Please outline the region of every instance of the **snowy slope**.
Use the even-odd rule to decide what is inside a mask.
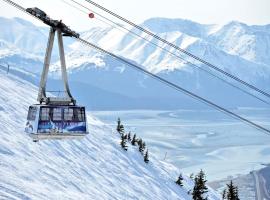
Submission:
[[[158,161],[150,154],[151,161],[148,165],[144,163],[140,154],[133,148],[129,148],[128,152],[123,151],[120,147],[119,142],[119,136],[89,113],[89,122],[90,134],[85,139],[77,141],[42,141],[38,143],[34,143],[23,132],[28,105],[35,102],[37,88],[29,83],[11,75],[7,75],[0,70],[0,122],[1,126],[0,135],[0,198],[3,199],[163,199],[191,199],[187,192],[192,186],[192,182],[185,176],[185,185],[183,189],[178,187],[174,182],[179,172],[174,166]],[[219,199],[212,190],[209,194],[210,199]]]

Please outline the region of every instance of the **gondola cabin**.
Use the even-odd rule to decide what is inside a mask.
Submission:
[[[51,26],[47,46],[39,88],[38,97],[37,99],[40,104],[34,104],[29,107],[25,132],[36,142],[43,139],[55,139],[82,138],[88,134],[87,123],[85,111],[85,107],[76,105],[76,101],[71,94],[69,87],[68,80],[65,58],[63,36],[66,36],[78,38],[79,34],[67,27],[62,21],[54,20],[48,17],[45,12],[37,8],[28,8],[26,11],[40,18],[47,25]],[[47,96],[46,91],[46,86],[52,52],[56,33],[57,33],[58,45],[60,59],[62,80],[64,84],[64,90],[63,92],[64,96]],[[52,23],[50,22],[56,22],[57,26]]]
[[[28,112],[27,121],[25,131],[27,133],[32,137],[33,141],[36,141],[44,139],[54,139],[81,138],[87,135],[88,133],[86,118],[85,111],[85,107],[77,106],[68,106],[46,105],[42,105],[36,104],[38,105],[31,105]]]

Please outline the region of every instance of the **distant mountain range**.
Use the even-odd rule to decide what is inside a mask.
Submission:
[[[66,58],[73,92],[80,102],[85,103],[92,109],[168,109],[202,107],[202,104],[182,95],[154,80],[125,66],[121,63],[88,47],[83,46],[72,38],[65,38],[65,44]],[[260,26],[250,26],[234,21],[225,25],[205,25],[187,20],[177,19],[151,18],[140,25],[161,37],[239,77],[248,82],[270,93],[270,66],[269,48],[270,44],[270,25]],[[97,27],[81,33],[82,38],[140,65],[151,71],[160,75],[206,98],[228,107],[243,106],[266,106],[266,105],[217,79],[193,66],[187,65],[185,61],[181,60],[156,46],[131,34],[113,27],[103,28]],[[0,33],[0,63],[8,62],[16,68],[35,74],[38,80],[41,69],[47,41],[48,28],[38,27],[24,20],[17,18],[10,19],[0,18],[0,27],[7,27]],[[216,72],[169,47],[137,30],[131,28],[130,32],[135,33],[179,56],[216,75],[221,76]],[[59,73],[56,48],[53,54],[53,65],[51,73],[52,77],[57,78]],[[55,85],[59,85],[56,81],[50,81]],[[234,82],[222,76],[226,81]]]

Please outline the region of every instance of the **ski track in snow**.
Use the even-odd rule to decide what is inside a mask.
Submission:
[[[7,75],[0,70],[0,116],[1,120],[0,141],[0,198],[5,199],[77,199],[191,199],[191,196],[186,193],[194,186],[192,182],[186,175],[185,178],[184,188],[181,188],[174,183],[179,174],[179,170],[171,164],[158,161],[150,152],[150,164],[145,164],[141,155],[134,147],[129,147],[127,152],[123,151],[119,145],[120,139],[119,135],[113,131],[107,126],[90,114],[88,114],[88,120],[90,133],[85,139],[79,140],[45,141],[35,143],[23,132],[28,105],[36,102],[37,88],[29,83],[11,75]],[[211,200],[219,199],[218,195],[210,189],[209,196]]]

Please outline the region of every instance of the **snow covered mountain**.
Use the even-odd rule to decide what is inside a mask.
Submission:
[[[154,18],[146,21],[142,24],[143,27],[157,34],[161,37],[218,66],[223,69],[264,90],[269,92],[269,86],[270,80],[268,75],[270,71],[268,64],[267,52],[270,46],[267,41],[263,42],[270,34],[268,26],[249,26],[234,22],[223,26],[217,25],[203,25],[188,20],[174,19]],[[186,64],[186,62],[174,56],[152,44],[154,43],[170,52],[196,64],[215,75],[220,76],[226,80],[240,87],[243,87],[207,67],[200,64],[184,55],[139,31],[134,29],[129,30],[141,36],[151,40],[151,44],[133,35],[122,32],[113,27],[103,29],[96,27],[82,34],[83,38],[108,50],[138,63],[145,67],[152,72],[157,73],[194,92],[211,100],[227,106],[256,106],[261,105],[259,101],[253,99],[234,88],[215,78],[193,66]],[[89,82],[105,89],[133,97],[135,96],[143,100],[143,102],[149,102],[158,97],[159,99],[163,98],[157,91],[161,90],[165,97],[163,102],[172,102],[175,108],[189,105],[189,108],[195,104],[190,105],[190,100],[186,100],[180,95],[174,95],[172,91],[168,92],[166,87],[154,87],[157,83],[142,75],[137,74],[136,77],[130,75],[136,73],[121,64],[106,57],[76,42],[70,46],[73,50],[67,56],[72,80],[78,80],[82,77]],[[255,38],[250,46],[243,38]],[[228,97],[236,97],[231,101],[227,101]],[[166,108],[166,106],[159,103],[158,107]],[[263,34],[258,33],[256,30],[264,30]],[[230,44],[232,47],[226,46],[223,44]],[[230,39],[229,34],[235,36]],[[114,72],[121,71],[121,75]],[[241,28],[246,30],[239,32]],[[102,71],[102,73],[96,73],[96,71]],[[265,57],[262,59],[256,59],[260,57]],[[115,83],[113,88],[111,83]],[[122,77],[130,77],[127,79]],[[135,83],[140,86],[135,86]]]
[[[214,43],[221,49],[230,54],[239,56],[250,61],[267,65],[269,68],[270,60],[269,56],[270,36],[270,25],[260,26],[248,26],[245,24],[238,22],[234,21],[226,25],[210,36],[210,41]]]
[[[153,18],[144,22],[142,26],[157,34],[161,37],[202,58],[262,89],[269,92],[270,79],[268,75],[270,71],[269,64],[270,30],[269,25],[261,26],[249,26],[235,21],[225,25],[205,25],[187,20],[177,19]],[[240,106],[266,106],[260,102],[204,72],[197,68],[201,67],[215,75],[221,75],[214,71],[185,56],[139,31],[134,29],[129,31],[151,40],[151,44],[131,34],[121,31],[114,27],[103,28],[97,27],[81,34],[83,38],[114,53],[124,57],[145,67],[149,70],[179,84],[183,87],[220,104],[231,107]],[[167,88],[105,55],[90,49],[73,40],[66,38],[67,61],[72,85],[79,84],[84,85],[83,89],[76,87],[75,92],[84,103],[90,105],[88,99],[96,95],[89,89],[87,93],[87,98],[83,97],[86,88],[96,87],[95,91],[110,91],[112,100],[106,103],[113,109],[134,108],[162,109],[194,107],[195,103]],[[0,62],[9,62],[28,71],[40,73],[42,60],[40,55],[44,54],[46,42],[46,29],[41,29],[20,19],[10,19],[0,18],[0,26],[5,25],[7,19],[12,26],[6,32],[11,32],[11,38],[6,34],[0,35]],[[199,67],[190,66],[184,61],[174,56],[152,44],[154,43],[181,57],[198,65]],[[97,102],[104,102],[106,92],[101,92],[93,109],[108,109]],[[52,74],[57,77],[57,50],[54,54],[55,67]],[[35,51],[29,51],[28,47],[31,43],[35,43]],[[21,29],[21,34],[17,34],[16,26],[19,22]],[[35,36],[33,40],[27,36],[29,32]],[[242,87],[225,77],[220,76],[226,80]],[[124,102],[121,97],[127,97],[128,101]],[[231,101],[227,101],[228,97],[233,98]],[[16,42],[23,38],[23,42]],[[161,100],[156,102],[157,98]]]
[[[29,22],[20,18],[14,18],[12,19],[0,17],[0,26],[2,27],[0,33],[0,57],[5,58],[10,62],[14,61],[14,63],[18,63],[16,59],[11,57],[23,57],[20,59],[31,59],[34,61],[43,61],[48,39],[49,28],[45,27],[40,27],[36,26]],[[55,47],[53,54],[53,62],[57,54],[57,50]],[[29,71],[35,69],[30,66],[24,68]],[[35,70],[37,73],[41,70],[40,68]],[[71,41],[67,38],[66,43],[68,43]],[[55,45],[57,46],[57,42]]]
[[[28,136],[23,132],[28,105],[35,102],[35,98],[37,94],[37,88],[28,82],[12,75],[6,75],[5,71],[0,70],[0,123],[1,127],[0,134],[0,199],[7,199],[108,199],[175,199],[188,200],[192,197],[186,193],[193,187],[192,181],[186,176],[184,176],[184,186],[182,189],[174,183],[175,179],[179,175],[179,171],[173,166],[155,159],[155,156],[150,154],[150,163],[145,164],[139,152],[134,147],[129,147],[127,152],[121,149],[119,142],[119,135],[93,116],[88,114],[90,134],[85,139],[69,141],[41,141],[37,143],[32,142]],[[214,191],[210,189],[208,195],[210,200],[216,200],[221,198]]]
[[[15,18],[11,19],[1,17],[0,21],[1,23],[1,29],[0,36],[1,40],[2,40],[13,45],[19,49],[20,49],[27,52],[35,52],[36,55],[42,55],[46,46],[47,36],[48,34],[44,31],[47,29],[38,27],[29,22],[19,18]]]
[[[232,22],[223,26],[217,25],[203,25],[188,20],[176,19],[152,18],[144,22],[141,26],[155,33],[161,37],[178,46],[206,59],[212,58],[211,62],[216,62],[222,57],[226,59],[228,57],[232,59],[237,56],[239,67],[245,64],[243,59],[260,64],[268,65],[270,60],[267,56],[270,44],[269,42],[270,32],[269,25],[263,26],[250,26],[237,22]],[[131,34],[124,33],[113,27],[102,29],[97,27],[86,32],[81,36],[88,40],[137,62],[147,67],[154,72],[159,72],[164,70],[181,68],[181,62],[175,57],[168,54],[156,46],[141,39]],[[148,39],[162,47],[166,48],[175,54],[180,55],[177,51],[162,44],[162,43],[150,38],[146,34],[132,28],[130,31]],[[85,48],[75,44],[73,49],[77,52],[81,49],[80,54],[85,52]],[[227,63],[217,63],[222,65],[219,67],[231,67],[226,65]],[[233,72],[237,72],[237,69],[229,69]],[[262,69],[256,69],[257,72]],[[209,56],[206,54],[212,54]],[[232,64],[236,63],[228,62]]]

